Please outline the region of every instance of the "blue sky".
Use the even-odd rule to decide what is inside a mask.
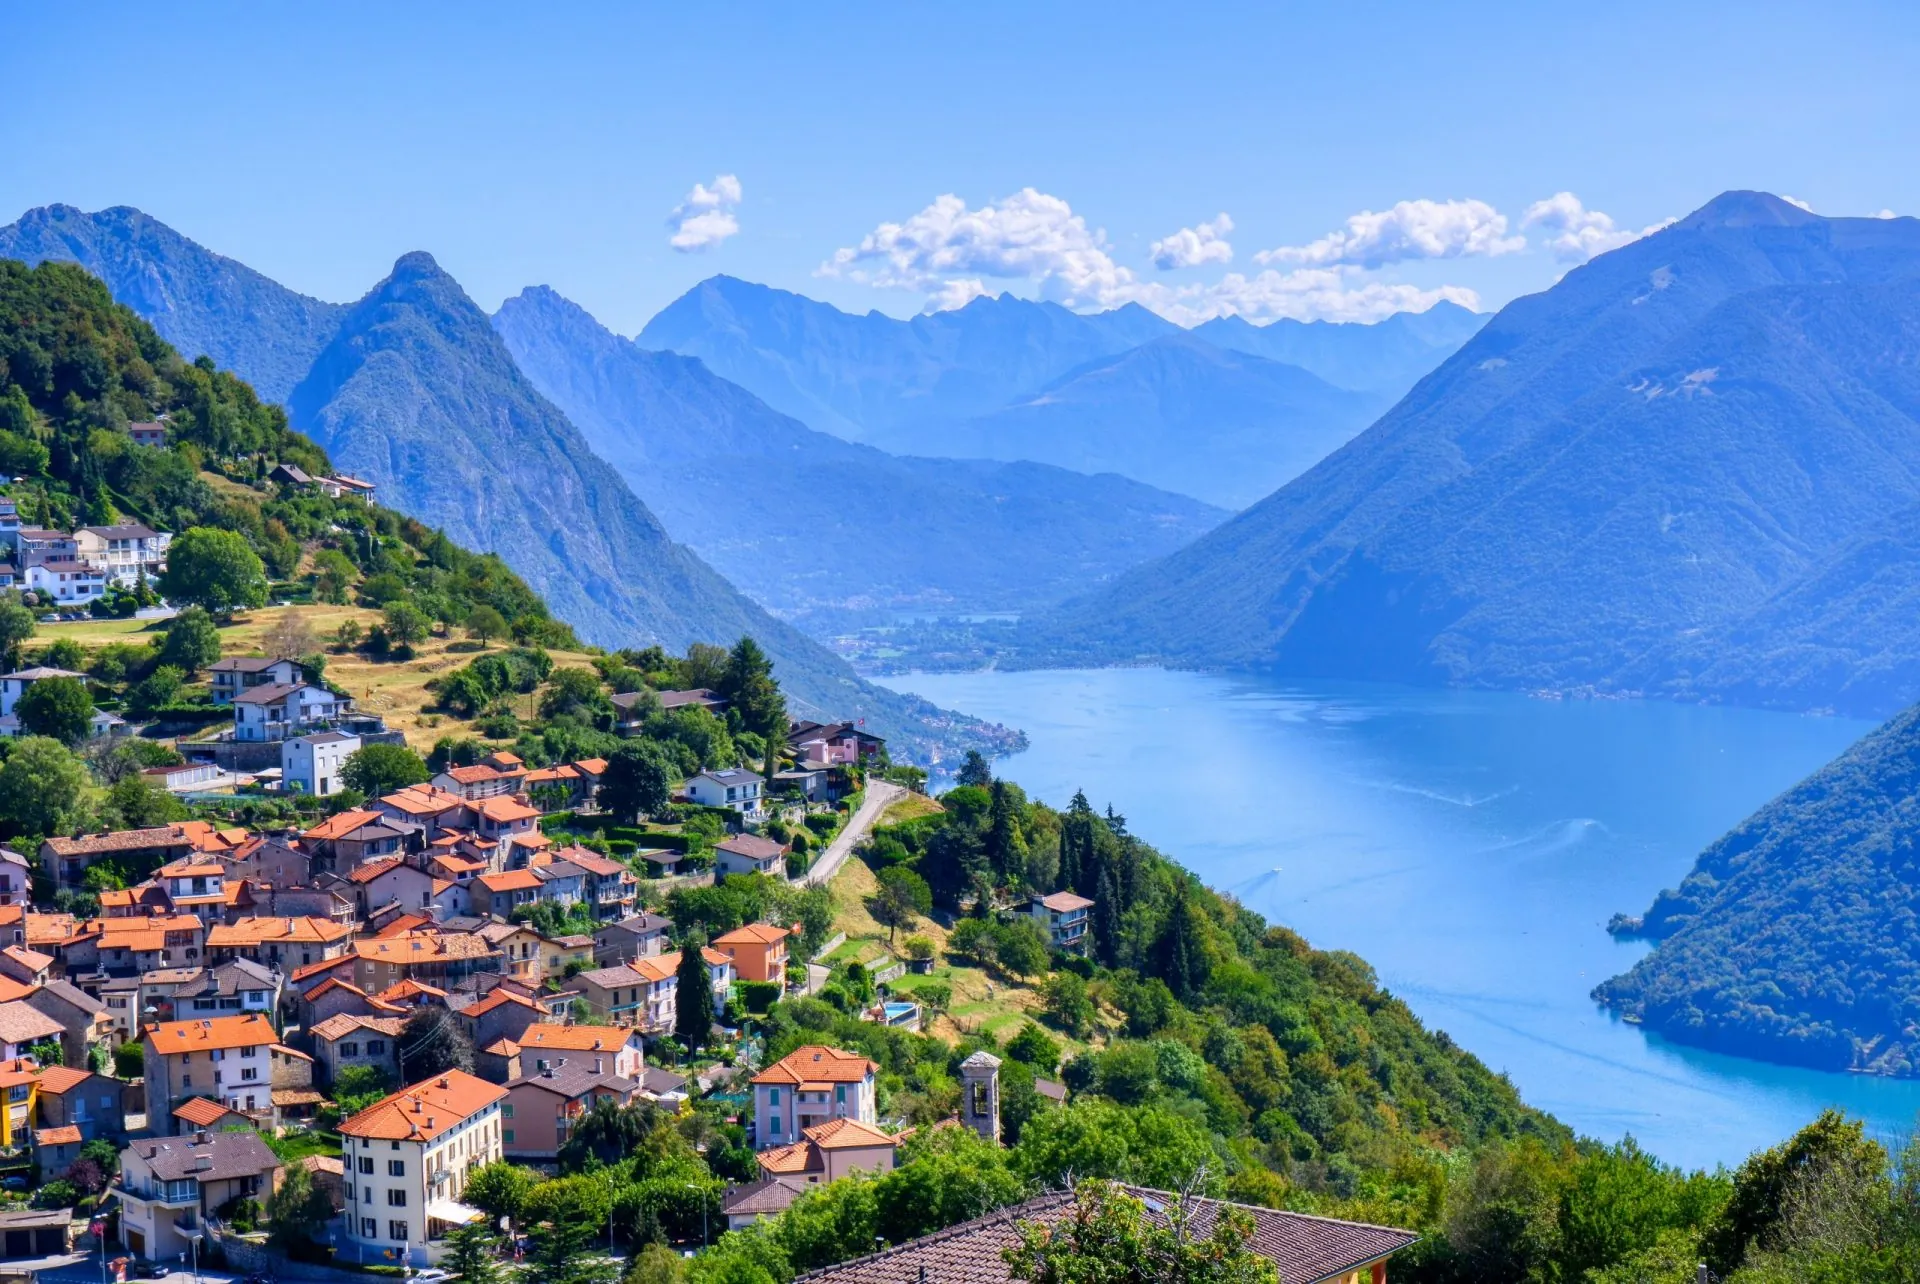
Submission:
[[[13,6],[0,29],[0,220],[39,204],[132,205],[295,288],[335,301],[358,297],[408,249],[427,248],[488,308],[527,284],[549,283],[626,333],[700,278],[723,271],[865,310],[910,314],[933,300],[1007,288],[1095,307],[1134,298],[1190,319],[1213,311],[1363,317],[1451,293],[1491,307],[1548,284],[1582,253],[1692,209],[1726,187],[1765,187],[1832,214],[1920,213],[1919,10],[1895,4],[1160,6],[977,4],[639,8],[634,5]],[[1526,224],[1527,209],[1564,191],[1576,198]],[[677,252],[668,219],[677,206],[692,221]]]

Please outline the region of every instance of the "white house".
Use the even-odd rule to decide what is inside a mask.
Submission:
[[[305,683],[268,683],[244,691],[234,698],[234,739],[242,741],[264,742],[285,740],[339,717],[351,707],[351,702],[324,688]]]
[[[762,779],[757,773],[737,768],[729,768],[713,771],[705,771],[687,781],[686,791],[690,800],[703,806],[724,807],[737,811],[745,818],[758,819],[762,814]]]
[[[800,1141],[804,1129],[835,1119],[846,1118],[872,1126],[877,1123],[876,1063],[864,1057],[824,1046],[803,1046],[753,1077],[755,1146],[762,1149]]]
[[[765,874],[783,878],[785,871],[785,848],[780,843],[751,834],[740,834],[716,845],[714,852],[716,873],[721,876],[739,874]]]
[[[132,587],[143,573],[149,579],[155,578],[164,570],[166,553],[171,540],[170,534],[153,530],[141,524],[130,523],[113,525],[81,527],[73,533],[80,559],[102,569],[109,580],[125,587]]]
[[[1086,953],[1090,911],[1095,902],[1071,892],[1063,891],[1032,899],[1027,906],[1030,917],[1047,933],[1050,944],[1056,950],[1082,954]]]
[[[172,1129],[174,1107],[193,1096],[208,1097],[236,1111],[258,1116],[272,1114],[270,1049],[279,1037],[265,1014],[249,1014],[157,1023],[147,1029],[144,1039],[144,1073],[148,1117],[156,1130]]]
[[[342,1251],[360,1262],[426,1267],[445,1256],[447,1232],[485,1215],[460,1201],[469,1176],[478,1166],[503,1159],[500,1105],[508,1090],[456,1069],[409,1086],[342,1122],[345,1208]]]
[[[73,671],[47,666],[38,666],[16,671],[0,677],[0,716],[10,716],[15,714],[18,702],[32,683],[45,678],[62,677],[84,679],[84,675]]]
[[[104,595],[108,577],[104,570],[77,560],[45,561],[27,566],[19,579],[22,587],[40,594],[58,605],[86,605]]]
[[[347,758],[361,747],[360,737],[346,733],[327,731],[292,738],[283,742],[281,751],[282,791],[320,797],[328,796],[341,791],[341,772]]]

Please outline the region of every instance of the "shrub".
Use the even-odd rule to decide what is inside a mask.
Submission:
[[[780,997],[783,988],[778,983],[748,980],[740,982],[739,987],[740,996],[747,1010],[757,1015],[764,1015]]]

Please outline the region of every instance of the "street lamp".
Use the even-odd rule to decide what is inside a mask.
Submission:
[[[708,1220],[710,1199],[706,1192],[696,1183],[689,1182],[684,1184],[686,1188],[700,1193],[702,1211],[703,1231],[702,1247],[703,1251],[709,1246],[709,1225]]]

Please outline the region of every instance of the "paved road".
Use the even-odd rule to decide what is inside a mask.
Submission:
[[[887,807],[907,792],[903,786],[870,778],[862,803],[853,816],[802,880],[805,885],[821,885],[829,881],[838,871],[856,844],[867,836]]]

